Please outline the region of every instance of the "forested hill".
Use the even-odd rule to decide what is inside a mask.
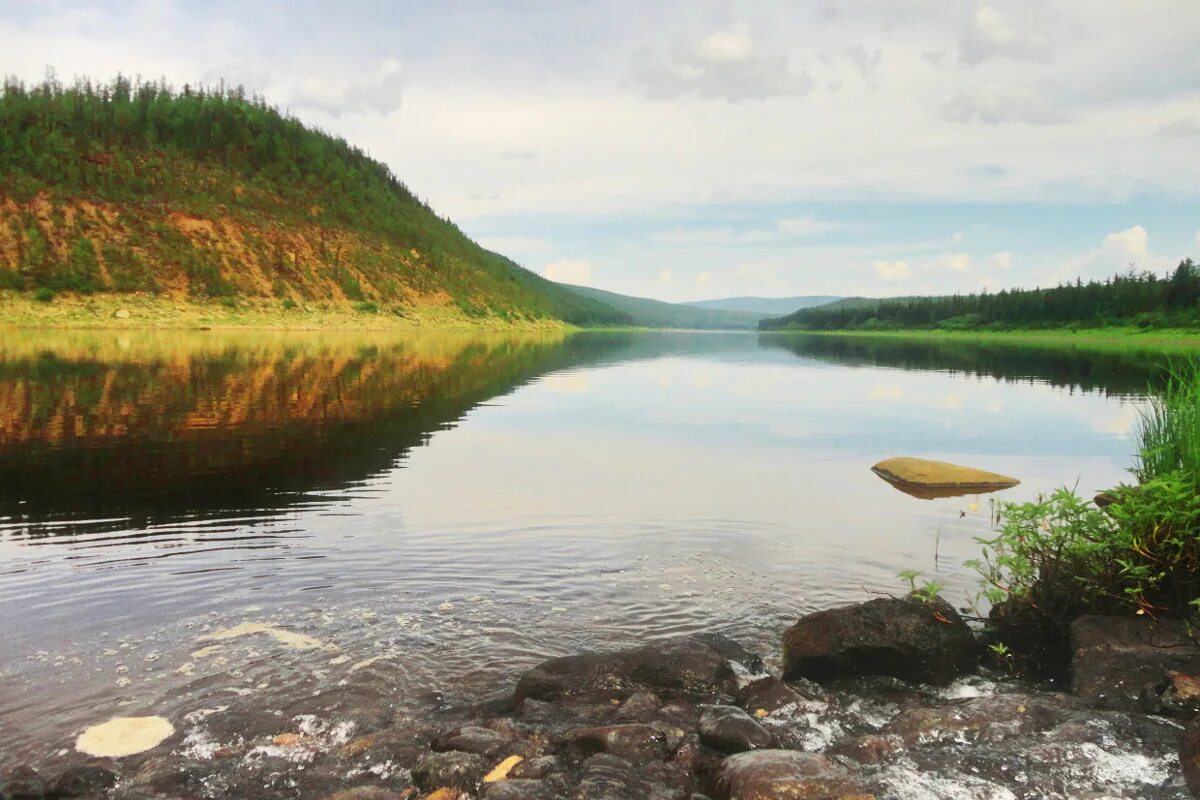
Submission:
[[[670,303],[651,299],[628,296],[589,287],[568,285],[570,289],[582,295],[604,303],[628,315],[633,325],[652,328],[694,329],[707,330],[753,330],[766,314],[744,311],[733,311],[696,307],[692,304]]]
[[[387,167],[344,141],[308,127],[238,89],[184,87],[177,91],[162,83],[135,82],[120,77],[104,85],[81,81],[67,87],[53,81],[30,87],[9,79],[0,98],[0,290],[36,291],[45,299],[57,292],[150,292],[175,297],[270,300],[286,308],[306,301],[397,312],[433,305],[459,317],[511,320],[559,319],[578,324],[629,324],[628,316],[531,273],[504,257],[481,247],[415,197]]]
[[[830,330],[851,329],[876,330],[921,329],[967,330],[986,329],[993,330],[1080,327],[1136,326],[1141,328],[1200,327],[1200,267],[1187,258],[1166,276],[1134,271],[1102,281],[1081,282],[1044,289],[1018,289],[989,293],[935,297],[915,297],[876,301],[860,300],[801,310],[781,318],[762,320],[761,330]]]

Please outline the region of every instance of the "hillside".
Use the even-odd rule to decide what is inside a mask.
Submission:
[[[907,297],[878,300],[855,298],[821,307],[802,309],[784,317],[762,320],[761,330],[947,330],[951,331],[1118,327],[1129,326],[1143,329],[1200,327],[1200,266],[1185,258],[1171,273],[1161,276],[1149,271],[1130,271],[1102,281],[1077,281],[1049,288],[1003,290],[999,292],[949,296]]]
[[[644,327],[684,329],[745,329],[754,329],[766,315],[759,313],[698,308],[691,304],[678,304],[624,295],[584,286],[566,285],[570,289],[584,297],[603,303],[629,316],[633,325]]]
[[[107,84],[49,82],[31,88],[9,80],[0,97],[0,289],[35,293],[46,302],[57,293],[144,293],[233,305],[243,300],[276,303],[284,310],[311,305],[400,314],[431,308],[464,320],[526,321],[559,320],[580,324],[629,324],[628,316],[546,280],[481,247],[415,197],[385,166],[346,142],[311,128],[235,88],[173,90],[165,84],[132,82],[120,77]]]
[[[775,298],[743,296],[690,302],[684,304],[700,308],[754,313],[762,317],[782,316],[803,308],[818,306],[840,300],[838,296],[803,296]]]

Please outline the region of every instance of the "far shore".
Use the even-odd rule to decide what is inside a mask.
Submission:
[[[844,338],[883,339],[900,339],[947,342],[1005,343],[1056,346],[1081,346],[1099,349],[1153,349],[1166,351],[1200,349],[1200,331],[1179,329],[1141,329],[1133,327],[1096,328],[995,331],[953,331],[916,329],[881,331],[847,330],[808,330],[796,329],[761,331],[761,335],[782,336],[818,336]]]

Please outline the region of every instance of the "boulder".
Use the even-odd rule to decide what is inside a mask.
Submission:
[[[804,677],[820,681],[844,676],[865,674],[890,676],[914,682],[944,685],[974,669],[978,656],[978,646],[970,629],[953,608],[939,597],[929,603],[913,598],[880,598],[863,603],[814,613],[802,618],[783,634],[785,679]]]
[[[706,699],[733,695],[737,689],[737,680],[731,660],[761,671],[761,661],[731,640],[717,635],[698,635],[667,640],[624,651],[584,654],[551,659],[526,673],[519,682],[513,700],[518,706],[527,698],[543,701],[553,701],[580,696],[621,699],[639,692],[652,692],[663,696],[678,695]]]
[[[1011,693],[946,702],[935,706],[911,708],[900,713],[884,727],[883,733],[888,736],[897,737],[910,747],[938,742],[952,741],[959,743],[996,742],[1050,730],[1072,718],[1085,707],[1071,696],[1059,694],[1025,694]]]
[[[615,756],[636,763],[664,760],[669,754],[666,738],[662,732],[649,725],[636,723],[600,727],[573,729],[566,732],[564,739],[573,750],[585,757],[601,753]]]
[[[699,731],[702,743],[726,753],[737,753],[752,750],[770,748],[773,743],[773,735],[740,708],[733,706],[711,706],[704,709],[699,720]]]
[[[736,704],[751,714],[762,718],[788,706],[807,707],[817,703],[774,676],[767,676],[747,684],[739,690],[736,696]]]
[[[1155,620],[1142,617],[1115,617],[1087,616],[1076,619],[1071,625],[1071,689],[1074,694],[1094,708],[1129,711],[1148,710],[1152,712],[1191,716],[1190,706],[1194,699],[1187,680],[1171,680],[1170,673],[1192,676],[1200,675],[1200,647],[1189,637],[1183,624],[1173,620]]]
[[[907,457],[895,457],[879,462],[871,468],[873,472],[899,490],[924,499],[990,492],[1013,487],[1020,483],[1015,478],[974,468],[938,461]]]
[[[721,763],[718,773],[718,796],[730,800],[839,800],[847,796],[867,794],[864,786],[844,768],[828,757],[814,753],[786,750],[760,750],[730,756]]]
[[[432,741],[432,749],[437,752],[455,751],[471,753],[491,758],[512,748],[513,738],[486,728],[475,726],[465,726],[445,733]]]

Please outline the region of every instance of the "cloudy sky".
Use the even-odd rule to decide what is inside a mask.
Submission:
[[[35,81],[52,65],[61,79],[131,74],[183,82],[238,82],[310,123],[339,134],[390,164],[414,191],[484,244],[547,276],[637,295],[678,301],[730,295],[853,294],[879,296],[1043,284],[1137,267],[1162,271],[1200,252],[1200,18],[1193,0],[826,0],[779,2],[548,2],[293,0],[266,2],[0,0],[0,70]]]

